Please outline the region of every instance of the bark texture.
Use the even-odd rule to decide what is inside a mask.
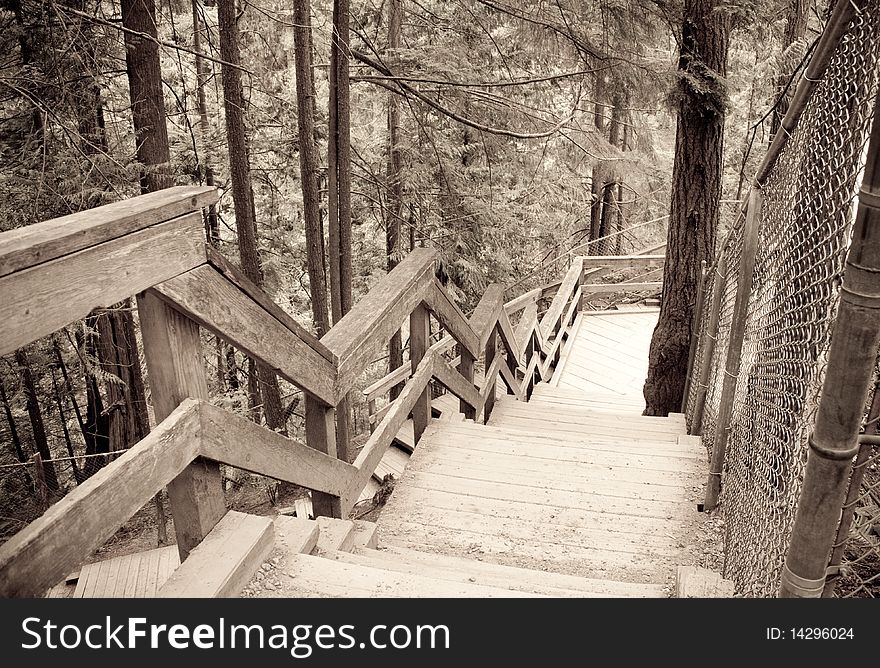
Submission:
[[[710,265],[713,259],[721,193],[725,92],[724,82],[730,33],[730,17],[720,9],[718,0],[686,0],[679,61],[678,112],[675,153],[662,304],[658,323],[651,342],[648,376],[645,385],[646,415],[664,415],[680,410],[685,382],[699,269],[703,259]]]

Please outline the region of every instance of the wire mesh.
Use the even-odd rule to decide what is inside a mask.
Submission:
[[[868,2],[839,44],[821,83],[816,87],[796,127],[763,184],[756,263],[746,311],[741,364],[734,391],[733,412],[728,426],[717,423],[742,246],[742,226],[733,228],[721,252],[729,271],[723,283],[716,345],[706,385],[705,406],[701,425],[704,442],[711,451],[721,428],[729,429],[721,499],[725,522],[725,577],[732,579],[739,593],[746,596],[772,596],[776,593],[793,522],[806,462],[808,433],[814,421],[838,299],[838,290],[853,223],[858,177],[862,168],[876,86],[880,32],[880,5]],[[693,387],[687,404],[693,412],[699,387]]]

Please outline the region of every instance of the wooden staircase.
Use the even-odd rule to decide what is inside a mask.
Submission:
[[[699,493],[703,454],[697,441],[685,435],[682,417],[642,418],[640,394],[654,309],[642,307],[596,314],[585,310],[585,298],[596,293],[660,290],[661,283],[596,283],[610,272],[637,267],[657,269],[663,255],[574,257],[562,279],[505,301],[506,286],[490,284],[471,313],[465,316],[436,277],[437,251],[417,248],[374,285],[319,341],[202,240],[202,208],[218,201],[215,189],[178,187],[0,234],[0,290],[6,295],[0,319],[0,353],[5,354],[88,315],[93,310],[135,295],[155,419],[152,431],[0,547],[0,596],[35,596],[86,573],[80,595],[230,596],[249,591],[254,595],[500,596],[523,595],[659,596],[671,590],[676,565],[688,565],[682,554]],[[204,327],[305,392],[305,443],[269,430],[210,402],[200,331]],[[227,510],[220,466],[229,466],[310,489],[314,521],[305,517],[259,517]],[[178,544],[179,567],[166,549],[79,568],[117,529],[167,486]],[[373,428],[352,462],[337,455],[350,450],[347,401],[395,332],[408,322],[409,361],[365,390]],[[341,519],[389,473],[399,479],[376,527]],[[394,400],[384,397],[397,385],[403,387]]]

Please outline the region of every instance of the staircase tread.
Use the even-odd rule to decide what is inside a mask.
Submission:
[[[348,563],[369,565],[399,572],[425,575],[439,579],[512,589],[550,596],[567,597],[592,597],[621,596],[650,597],[664,595],[661,586],[629,583],[587,578],[490,563],[447,555],[433,554],[396,546],[390,546],[377,549],[357,549],[351,553],[337,553],[334,558]]]

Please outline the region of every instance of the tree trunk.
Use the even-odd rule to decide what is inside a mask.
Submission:
[[[157,37],[155,0],[121,0],[122,25],[128,30],[124,34],[128,81],[133,121],[137,145],[136,153],[138,161],[144,166],[141,176],[141,192],[152,192],[172,185],[172,179],[169,173],[170,156],[166,123]],[[145,37],[132,33],[143,33]]]
[[[590,214],[590,240],[595,241],[601,237],[601,217],[603,193],[602,188],[603,163],[598,162],[592,167],[591,178],[591,188],[590,199],[591,203]],[[600,72],[595,75],[594,88],[594,124],[599,133],[604,135],[605,124],[604,117],[604,106],[601,102],[604,95],[605,84],[604,80],[605,72]],[[591,243],[588,247],[588,255],[594,255],[601,254],[598,243]]]
[[[214,174],[212,166],[208,158],[207,142],[210,135],[210,127],[205,90],[210,75],[202,54],[201,37],[202,29],[207,30],[207,25],[203,25],[199,17],[200,13],[198,0],[192,0],[193,26],[193,49],[195,53],[196,78],[197,82],[197,107],[199,116],[200,158],[199,172],[204,171],[205,185],[214,186]],[[211,204],[208,208],[205,215],[205,225],[207,242],[215,247],[219,245],[219,222],[215,204]]]
[[[218,5],[218,23],[220,34],[220,56],[225,63],[221,67],[231,179],[241,267],[245,275],[258,286],[263,287],[263,278],[257,243],[257,232],[254,200],[251,182],[245,119],[245,103],[242,86],[240,65],[239,31],[236,17],[235,0],[219,0]],[[254,381],[249,383],[249,391],[259,391],[268,428],[285,432],[279,386],[275,373],[263,363],[257,363]],[[255,404],[261,403],[254,396],[251,401]]]
[[[78,485],[82,480],[80,471],[75,458],[74,450],[72,441],[68,427],[63,404],[63,400],[58,387],[54,367],[50,371],[56,405],[59,415],[59,421],[61,425],[65,441],[67,451],[70,458],[70,463],[74,476],[75,483]]]
[[[23,463],[27,461],[27,457],[25,456],[20,438],[11,408],[8,399],[2,377],[0,377],[0,401],[2,401],[7,422],[9,426],[11,442],[17,458],[19,462]]]
[[[721,192],[721,172],[722,168],[726,64],[730,31],[730,17],[718,9],[719,0],[686,0],[679,65],[678,115],[666,257],[663,279],[664,285],[660,315],[651,343],[648,374],[644,390],[647,406],[644,414],[664,416],[680,409],[685,381],[697,284],[701,261],[712,264]]]
[[[328,202],[329,222],[329,257],[331,292],[331,308],[334,325],[350,310],[352,303],[351,194],[349,48],[349,0],[334,0],[333,19],[333,32],[331,41],[328,158],[329,183]],[[337,456],[345,461],[351,461],[350,444],[350,402],[347,396],[336,406],[337,434]]]
[[[387,271],[394,270],[403,255],[400,245],[401,219],[403,211],[402,202],[403,185],[402,180],[402,159],[400,147],[400,114],[398,96],[392,92],[388,92],[388,150],[387,173],[388,195],[389,204],[387,208],[386,225],[386,245]],[[393,54],[400,46],[402,11],[402,0],[390,0],[389,7],[388,50]],[[392,336],[389,342],[389,351],[388,372],[392,372],[403,365],[402,336],[398,329]],[[404,387],[402,383],[390,389],[390,400],[395,400]]]
[[[88,478],[99,470],[105,463],[105,457],[88,456],[110,452],[109,437],[110,426],[108,416],[105,411],[96,376],[88,366],[84,370],[86,389],[86,399],[87,405],[86,418],[83,430],[86,457],[84,462],[83,471],[84,478]],[[92,315],[86,319],[86,335],[78,335],[78,343],[83,353],[81,357],[88,360],[97,360],[98,356],[97,350],[98,346],[95,333],[97,329],[96,316]]]
[[[614,198],[617,184],[612,172],[608,172],[612,177],[603,181],[602,190],[601,211],[599,233],[599,238],[607,237],[612,231],[611,221],[615,205]],[[609,143],[616,148],[620,140],[620,121],[622,104],[619,96],[615,96],[613,104],[611,119],[609,126]],[[597,254],[604,255],[610,254],[610,250],[613,246],[613,239],[607,239],[598,243]]]
[[[315,138],[314,97],[312,87],[311,34],[311,14],[309,0],[294,0],[294,25],[296,83],[300,164],[307,254],[307,265],[314,325],[319,337],[323,336],[330,328],[324,267],[324,246],[319,204],[318,171],[318,153]]]
[[[20,371],[22,385],[26,399],[26,406],[31,426],[35,446],[43,460],[42,466],[47,487],[52,491],[58,491],[59,487],[55,468],[51,461],[52,457],[39,404],[37,391],[26,351],[20,348],[15,354],[15,359]]]

